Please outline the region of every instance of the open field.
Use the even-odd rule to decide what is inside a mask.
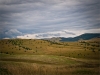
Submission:
[[[44,40],[40,40],[24,39],[6,39],[4,40],[0,40],[0,75],[99,75],[100,73],[100,54],[100,42],[98,41],[92,41],[90,40],[86,42],[53,42]]]

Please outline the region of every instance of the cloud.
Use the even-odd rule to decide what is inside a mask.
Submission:
[[[74,37],[81,34],[82,33],[78,34],[80,33],[77,34],[77,32],[73,33],[72,31],[66,30],[62,30],[64,31],[60,31],[48,32],[44,33],[30,34],[26,34],[21,36],[17,36],[17,38],[26,39],[39,39],[46,38],[59,37]]]
[[[75,37],[85,33],[100,33],[100,29],[91,29],[87,30],[75,31],[74,30],[70,31],[70,30],[56,31],[52,32],[41,33],[33,34],[27,34],[19,36],[17,36],[17,38],[24,39],[41,39],[46,38],[59,37],[67,37],[65,38],[71,37]]]
[[[13,38],[19,35],[22,35],[22,33],[16,29],[11,29],[7,31],[6,31],[4,35],[6,35],[8,37]]]
[[[4,38],[2,39],[11,39],[6,37]]]
[[[61,31],[64,32],[67,34],[70,34],[75,35],[75,33],[66,31]]]
[[[0,33],[4,28],[5,30],[5,31],[1,33],[4,34],[6,30],[16,29],[18,30],[20,35],[21,35],[20,32],[24,34],[24,35],[29,34],[39,34],[41,31],[41,33],[54,32],[66,30],[72,31],[78,31],[76,32],[83,30],[96,29],[100,28],[100,19],[99,10],[100,4],[99,0],[0,0]],[[12,37],[15,36],[13,37],[17,36],[13,34],[11,30],[9,33]],[[5,36],[3,34],[2,36],[5,37],[8,34],[5,34]],[[57,36],[61,36],[61,34],[57,34]],[[44,34],[43,34],[43,36],[48,36]],[[72,33],[73,34],[75,32],[72,32]],[[17,30],[16,32],[18,33]],[[39,35],[38,37],[40,37]],[[67,33],[68,35],[68,32]],[[41,36],[42,38],[42,35]]]

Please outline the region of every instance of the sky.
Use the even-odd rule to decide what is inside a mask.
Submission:
[[[54,37],[73,37],[86,33],[100,33],[100,0],[0,0],[0,39],[14,38],[31,39],[51,38]]]

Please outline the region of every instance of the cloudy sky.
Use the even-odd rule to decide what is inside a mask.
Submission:
[[[37,38],[43,38],[60,37],[74,37],[84,33],[100,33],[100,0],[0,0],[0,38]]]

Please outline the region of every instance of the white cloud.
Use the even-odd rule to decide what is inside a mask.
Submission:
[[[46,38],[59,37],[67,37],[65,38],[70,37],[74,37],[79,35],[83,33],[79,33],[75,31],[74,34],[72,31],[66,30],[62,30],[64,31],[58,31],[50,32],[42,33],[32,34],[28,34],[20,36],[17,36],[17,38],[26,39],[39,39]]]
[[[19,35],[22,35],[22,32],[21,32],[16,29],[11,29],[5,32],[5,36],[12,38],[14,38]]]
[[[21,32],[16,29],[11,29],[6,32],[4,33],[7,35],[18,34],[23,34]]]
[[[17,38],[24,39],[36,39],[36,34],[25,34],[27,35],[17,36]]]
[[[17,38],[24,39],[39,39],[46,38],[59,37],[67,37],[65,38],[71,37],[75,37],[85,33],[100,33],[100,29],[91,29],[87,30],[80,30],[82,31],[74,30],[70,30],[72,31],[66,30],[58,31],[50,32],[42,33],[32,34],[28,34],[20,36],[17,36]]]
[[[2,38],[5,39],[11,39],[7,37],[4,37],[6,38]]]

